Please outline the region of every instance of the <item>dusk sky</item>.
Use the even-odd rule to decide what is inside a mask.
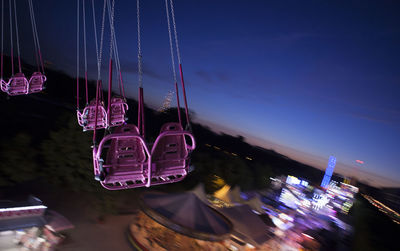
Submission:
[[[196,113],[195,120],[216,130],[236,135],[243,135],[249,143],[272,149],[302,162],[324,169],[331,154],[337,158],[336,172],[359,176],[363,180],[375,185],[400,186],[399,158],[400,151],[400,1],[249,1],[175,0],[175,12],[190,109]],[[141,1],[142,45],[144,65],[144,82],[145,100],[149,106],[156,108],[160,107],[167,92],[173,88],[165,7],[164,0]],[[74,76],[76,67],[76,1],[36,0],[35,7],[39,36],[44,57],[55,68]],[[115,26],[126,90],[129,96],[137,98],[137,54],[136,1],[121,1],[116,1]],[[20,15],[26,15],[26,20],[20,19],[22,57],[31,60],[33,44],[26,1],[18,1]],[[96,75],[96,61],[90,0],[86,0],[89,72],[93,79]],[[95,0],[98,26],[103,1]],[[110,34],[106,31],[104,63],[107,59]],[[356,165],[356,159],[365,161],[363,166]],[[57,84],[48,79],[48,85]],[[104,67],[104,77],[108,74]]]

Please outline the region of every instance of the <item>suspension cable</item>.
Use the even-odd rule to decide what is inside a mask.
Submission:
[[[97,78],[98,78],[96,86],[96,98],[95,117],[95,125],[93,133],[93,142],[95,147],[96,143],[97,119],[98,115],[99,99],[103,101],[102,92],[101,70],[102,57],[103,49],[104,37],[105,15],[107,0],[104,0],[102,18],[101,27],[100,42],[100,46],[98,49],[97,44],[97,34],[95,38],[96,42],[96,48],[97,60],[98,74]],[[92,0],[93,13],[94,23],[95,28],[94,26],[95,33],[97,33],[96,29],[95,20],[94,4]]]
[[[107,0],[108,12],[109,16],[110,28],[110,49],[109,58],[110,56],[109,63],[109,73],[108,92],[107,112],[107,117],[108,121],[110,121],[111,115],[111,102],[112,84],[112,69],[113,49],[113,41],[114,43],[113,36],[113,27],[114,7],[115,1],[113,0],[112,5],[111,7],[110,4],[110,0]]]
[[[77,110],[79,110],[79,76],[80,78],[79,69],[80,68],[79,65],[80,62],[79,57],[79,40],[80,42],[79,35],[79,14],[80,16],[79,5],[80,5],[79,0],[77,0],[77,46],[77,67],[76,69],[77,79],[76,81],[77,85],[76,89],[77,93]]]
[[[85,4],[85,0],[82,0],[82,4],[83,20],[83,34],[84,50],[84,62],[85,72],[87,72],[87,60],[86,43],[86,21]]]
[[[175,19],[175,16],[173,4],[173,0],[170,0],[171,14],[173,26],[175,39],[176,51],[177,53],[178,63],[181,64],[181,59],[179,47],[177,31]]]
[[[169,12],[168,4],[168,0],[165,0],[166,12],[167,21],[168,27],[169,40],[171,57],[171,61],[173,74],[173,78],[175,83],[175,89],[177,102],[177,106],[179,123],[182,125],[181,117],[180,108],[179,91],[177,83],[176,70],[175,64],[174,53],[173,45],[171,28]]]
[[[96,55],[96,59],[98,65],[99,54],[98,45],[97,33],[96,22],[95,8],[94,5],[94,0],[91,1],[92,5],[93,21],[94,33],[95,41]]]
[[[87,70],[87,48],[86,39],[86,17],[85,4],[85,0],[82,0],[82,4],[83,20],[83,31],[84,49],[84,60],[85,78],[85,88],[86,104],[88,104],[89,103],[88,98],[88,87]]]
[[[14,0],[14,18],[15,22],[16,36],[17,49],[18,63],[19,71],[21,74],[22,70],[21,63],[20,51],[19,38],[19,34],[17,18],[16,1]]]
[[[165,0],[166,8],[166,12],[168,28],[169,39],[170,47],[171,58],[173,74],[174,82],[177,82],[176,71],[175,64],[174,53],[172,37],[171,27],[170,22],[169,11],[168,4],[168,0]]]
[[[11,0],[9,0],[9,13],[10,23],[9,21],[10,29],[10,39],[11,43],[10,47],[11,51],[11,59],[12,73],[12,77],[14,74],[14,64],[13,60],[14,62],[13,49],[13,34],[12,29],[13,31],[12,26],[12,9]]]
[[[35,37],[38,50],[39,58],[42,69],[42,73],[44,74],[44,65],[41,52],[40,46],[38,33],[37,29],[35,16],[33,6],[32,0],[28,0],[32,3],[30,3],[31,9],[31,14],[33,22]]]
[[[189,110],[187,102],[185,86],[184,81],[182,65],[179,47],[177,31],[175,19],[175,16],[173,4],[173,0],[170,0],[171,14],[173,25],[175,37],[176,52],[177,54],[179,66],[181,81],[182,88],[184,101],[185,107],[186,122],[187,122],[186,126],[190,129],[191,125],[190,126]]]
[[[102,19],[101,29],[100,44],[99,50],[98,65],[98,80],[102,79],[101,78],[101,71],[102,55],[103,51],[104,35],[105,20],[106,4],[106,0],[104,0],[103,8]]]
[[[34,47],[36,63],[38,68],[39,73],[40,71],[39,55],[38,50],[37,43],[35,34],[34,23],[32,13],[33,8],[32,7],[32,2],[28,0],[29,8],[31,23],[33,39],[34,43]]]
[[[119,54],[115,32],[115,2],[114,0],[111,7],[109,1],[108,2],[108,6],[107,4],[108,9],[110,25],[111,35],[111,37],[113,45],[114,61],[116,66],[116,69],[119,74],[119,79],[118,79],[120,95],[125,99],[124,87],[123,86],[121,68],[119,56]]]
[[[113,11],[113,6],[110,7],[110,0],[107,0],[107,5],[109,21],[110,29],[110,51],[109,55],[110,57],[110,61],[113,57],[113,52],[114,46],[113,48],[114,43],[113,30],[113,20],[114,16]],[[114,0],[113,0],[113,4],[114,2]]]
[[[137,26],[138,44],[138,83],[140,88],[144,87],[142,82],[143,80],[142,61],[142,56],[141,45],[141,41],[140,22],[140,8],[139,10],[140,4],[140,0],[137,0]]]
[[[0,79],[3,80],[3,58],[4,46],[3,42],[4,38],[4,0],[1,0],[1,68]]]

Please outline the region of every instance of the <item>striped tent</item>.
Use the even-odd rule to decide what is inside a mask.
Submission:
[[[269,227],[261,220],[259,216],[254,213],[249,205],[243,205],[227,208],[220,208],[219,211],[225,216],[230,219],[233,224],[233,230],[232,235],[239,239],[257,247],[262,245],[271,238],[271,234],[269,232]]]
[[[176,194],[152,193],[145,193],[142,195],[140,203],[143,211],[150,217],[159,223],[179,233],[198,239],[210,241],[219,241],[228,238],[232,229],[232,225],[230,221],[221,214],[204,203],[192,192],[188,192],[184,193]]]

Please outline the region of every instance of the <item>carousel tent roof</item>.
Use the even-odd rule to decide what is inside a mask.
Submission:
[[[228,185],[224,185],[223,187],[218,190],[214,192],[213,196],[218,199],[223,201],[227,203],[232,203],[234,202],[232,197],[230,193],[231,187]]]
[[[142,195],[141,204],[143,211],[150,217],[159,223],[177,232],[199,239],[214,241],[222,240],[228,238],[232,228],[231,222],[221,214],[204,203],[192,192],[187,192],[185,193],[175,194],[153,193],[146,193]]]
[[[252,209],[247,205],[238,206],[226,208],[220,208],[219,211],[230,220],[232,221],[233,225],[233,235],[253,245],[258,246],[269,240],[271,238],[268,234],[268,227],[259,217],[259,216],[252,212]]]
[[[234,188],[230,190],[230,198],[236,203],[242,203],[244,201],[241,197],[241,190],[239,186],[235,186]]]
[[[199,183],[198,185],[191,190],[189,191],[195,194],[201,201],[207,204],[209,204],[209,200],[208,202],[207,196],[204,189],[204,185],[203,183]]]

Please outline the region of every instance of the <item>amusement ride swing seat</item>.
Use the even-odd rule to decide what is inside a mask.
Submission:
[[[40,72],[34,72],[29,80],[26,77],[23,72],[19,72],[13,75],[9,80],[9,82],[6,82],[2,83],[1,87],[2,91],[7,93],[7,94],[11,96],[27,94],[35,93],[40,92],[44,89],[44,83],[46,80],[46,76]]]
[[[159,135],[153,145],[151,152],[148,149],[144,137],[144,109],[142,79],[142,61],[140,41],[140,29],[139,0],[137,0],[138,42],[138,77],[139,83],[138,116],[138,126],[130,124],[125,124],[116,128],[113,133],[103,137],[98,146],[96,144],[96,130],[94,130],[93,160],[95,179],[99,181],[103,187],[109,190],[116,190],[133,188],[170,183],[180,181],[187,175],[190,158],[190,153],[195,149],[195,141],[193,135],[188,131],[183,130],[179,113],[179,123],[174,122],[164,124]],[[190,127],[188,113],[185,91],[184,92],[186,117],[187,121],[187,126]],[[111,21],[113,14],[113,8],[110,9],[110,5],[109,0],[104,0],[108,2]],[[181,71],[181,77],[183,89],[184,89],[182,70]],[[192,142],[190,146],[187,142],[187,137]],[[110,22],[111,29],[113,32],[113,22]],[[180,110],[178,98],[178,111]],[[111,6],[114,6],[114,0]],[[178,90],[177,97],[179,98]]]
[[[162,126],[161,131],[154,144],[151,151],[151,172],[152,170],[151,179],[151,185],[156,185],[177,182],[185,178],[188,173],[189,161],[190,153],[195,149],[195,141],[193,135],[189,132],[183,130],[182,126],[178,123],[172,123],[167,123]],[[189,137],[192,142],[192,145],[188,145],[185,137]]]
[[[98,147],[96,145],[93,149],[94,172],[96,180],[100,181],[102,186],[109,190],[117,190],[149,186],[149,171],[147,170],[150,165],[150,154],[148,149],[136,126],[127,124],[119,127],[115,129],[114,133],[105,136],[101,141]],[[109,147],[105,144],[110,142]],[[105,155],[105,160],[101,157]]]
[[[108,104],[107,109],[102,98],[100,74],[102,49],[103,45],[105,12],[107,0],[104,1],[103,11],[103,15],[101,31],[100,49],[98,48],[97,41],[97,35],[95,19],[94,3],[92,0],[93,15],[93,21],[95,38],[97,59],[98,75],[98,83],[96,89],[96,99],[88,102],[87,56],[86,51],[86,25],[85,21],[86,17],[85,12],[85,1],[82,1],[83,19],[84,48],[85,70],[86,103],[86,105],[81,113],[79,108],[79,29],[79,0],[78,0],[77,21],[77,82],[77,112],[78,124],[83,127],[84,131],[88,130],[103,129],[123,125],[126,120],[125,115],[128,108],[124,95],[124,91],[120,66],[118,52],[116,48],[116,44],[114,30],[110,29],[111,36],[110,43],[111,43],[110,50],[109,74],[108,97]],[[112,88],[112,52],[114,52],[115,63],[120,75],[119,84],[121,96],[115,96],[111,98]],[[109,12],[110,24],[110,28],[112,26],[110,13]],[[96,105],[96,101],[100,96],[100,100]]]
[[[153,145],[151,152],[151,172],[152,176],[151,185],[157,185],[171,183],[180,181],[184,179],[188,173],[191,152],[195,149],[195,140],[193,135],[190,131],[183,130],[180,112],[179,95],[176,74],[173,47],[170,21],[168,4],[168,0],[165,0],[166,12],[168,28],[170,47],[173,76],[175,83],[179,123],[173,122],[167,123],[162,126],[160,133]],[[190,128],[190,125],[183,74],[178,44],[176,26],[172,0],[170,2],[171,13],[175,37],[176,51],[179,65],[181,81],[183,91],[183,95],[185,103],[186,125]],[[191,145],[187,144],[187,139],[190,139]]]
[[[39,72],[34,72],[31,77],[29,81],[28,93],[34,93],[42,91],[44,88],[44,83],[47,79],[45,75],[43,73]]]
[[[111,98],[112,72],[111,61],[112,54],[110,53],[110,66],[109,81],[108,104],[108,115],[109,125],[122,125],[115,128],[113,133],[104,136],[98,145],[96,143],[96,130],[94,130],[93,162],[95,179],[99,181],[103,187],[109,190],[116,190],[134,188],[138,187],[149,186],[150,182],[150,171],[146,170],[151,166],[150,161],[150,153],[143,138],[136,125],[129,124],[125,124],[125,113],[128,108],[124,97],[115,97]],[[114,51],[114,56],[117,60],[116,46],[113,22],[114,1],[110,4],[109,0],[104,0],[108,5],[111,35],[110,48],[110,52]],[[118,60],[115,61],[118,69]],[[141,111],[140,106],[137,110]]]
[[[7,83],[2,78],[1,85],[1,90],[11,96],[35,93],[42,91],[44,88],[44,82],[47,80],[44,74],[44,69],[36,26],[35,16],[34,16],[32,0],[28,0],[33,33],[34,43],[38,68],[38,71],[33,73],[29,80],[27,78],[24,73],[22,73],[21,61],[19,43],[16,0],[14,0],[14,7],[12,7],[11,2],[9,7],[10,11],[10,29],[11,51],[11,57],[12,75]],[[14,8],[15,26],[16,40],[17,44],[18,60],[19,72],[14,74],[13,38],[12,33],[13,33],[12,24],[12,8]],[[1,65],[1,76],[3,73],[3,23],[2,25],[2,32]],[[2,21],[4,14],[3,12],[4,6],[2,1]]]
[[[8,82],[5,82],[1,77],[0,82],[0,87],[3,92],[3,88],[5,91],[7,83]]]
[[[103,101],[99,101],[99,102],[96,106],[96,99],[93,99],[83,110],[81,113],[78,109],[77,112],[78,124],[83,127],[84,132],[85,131],[90,130],[107,128],[108,123],[107,120],[107,113]],[[97,118],[96,115],[96,109],[97,111]]]
[[[27,79],[23,73],[22,72],[18,72],[20,73],[17,73],[9,79],[8,83],[7,83],[3,86],[2,87],[2,91],[6,92],[8,95],[13,96],[17,95],[28,94],[28,91],[29,83]]]
[[[111,104],[109,122],[109,126],[117,126],[121,125],[125,123],[127,119],[126,116],[126,111],[128,110],[128,106],[124,98],[117,96],[113,96],[111,100]]]

